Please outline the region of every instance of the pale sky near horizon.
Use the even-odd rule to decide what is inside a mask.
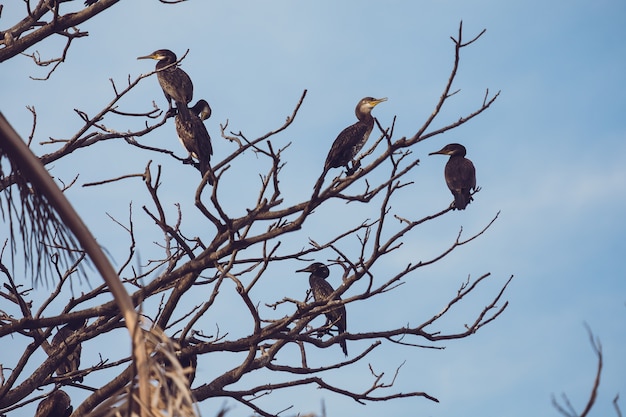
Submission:
[[[155,62],[135,58],[165,47],[181,55],[190,50],[182,65],[193,79],[195,97],[209,100],[214,113],[207,123],[217,158],[233,146],[219,137],[219,123],[254,138],[282,125],[305,88],[308,94],[293,126],[274,140],[283,145],[291,142],[281,185],[298,199],[306,195],[300,179],[317,176],[336,133],[354,121],[354,106],[362,96],[389,97],[373,111],[384,127],[396,116],[395,136],[413,135],[431,112],[448,78],[453,58],[453,42],[462,19],[466,40],[487,29],[479,41],[463,50],[455,94],[435,125],[442,127],[477,108],[486,91],[502,93],[489,110],[457,130],[419,144],[414,151],[422,161],[410,177],[418,184],[394,206],[422,217],[445,208],[452,199],[443,181],[444,156],[426,156],[449,142],[463,143],[476,167],[481,190],[467,210],[448,214],[423,228],[384,264],[397,268],[413,260],[427,259],[451,246],[461,226],[465,237],[478,232],[500,211],[498,219],[485,234],[432,267],[425,268],[399,291],[380,298],[380,305],[347,305],[349,330],[360,331],[390,322],[414,324],[436,313],[466,278],[492,273],[483,289],[446,326],[457,329],[491,299],[510,276],[515,276],[503,298],[510,303],[503,315],[468,339],[447,342],[445,351],[388,346],[365,362],[346,368],[328,378],[341,386],[365,389],[371,381],[367,364],[388,377],[402,364],[395,386],[383,394],[421,390],[441,400],[438,404],[419,398],[360,405],[354,401],[308,386],[263,397],[258,404],[273,413],[294,405],[286,414],[318,412],[323,398],[328,416],[487,416],[508,417],[560,415],[551,405],[551,395],[567,394],[578,411],[583,409],[595,377],[596,361],[584,324],[588,324],[604,350],[604,370],[594,416],[615,416],[611,400],[619,393],[622,412],[626,409],[626,270],[624,266],[626,222],[626,87],[626,3],[615,0],[559,2],[445,1],[434,2],[349,0],[340,2],[236,1],[217,3],[194,0],[168,7],[154,0],[122,1],[81,27],[91,35],[74,40],[67,59],[45,83],[28,78],[46,74],[25,57],[16,57],[0,65],[1,111],[24,138],[30,133],[32,118],[26,106],[35,106],[39,118],[34,142],[70,136],[81,124],[73,108],[95,113],[111,99],[110,77],[119,85],[153,69]],[[130,200],[136,217],[148,200],[139,180],[126,188],[76,189],[68,194],[96,236],[120,264],[128,247],[127,238],[106,214],[126,221]],[[52,174],[67,182],[80,173],[79,184],[143,170],[149,158],[180,179],[200,175],[172,159],[134,150],[118,141],[53,163]],[[145,110],[153,100],[163,107],[165,102],[155,77],[145,80],[120,105],[125,110]],[[284,270],[269,293],[255,293],[259,303],[271,302],[279,290],[300,298],[306,290],[306,279]],[[183,153],[171,123],[142,140]],[[163,199],[187,202],[191,211],[194,183],[176,185],[165,179]],[[211,417],[222,404],[234,406],[227,417],[250,416],[252,411],[230,400],[219,399],[201,404],[202,416]],[[15,23],[23,6],[3,2],[0,30]],[[200,363],[195,386],[210,379],[223,363]],[[257,196],[243,197],[249,184],[242,182],[230,201],[248,208]],[[61,41],[48,41],[36,47],[45,57],[62,47]],[[339,346],[321,352],[333,360],[343,359]],[[124,119],[107,121],[113,129],[125,130]],[[82,0],[61,4],[68,10],[82,8]],[[159,235],[149,221],[141,225],[157,240]],[[351,355],[368,345],[349,341]],[[314,225],[333,232],[333,219]],[[0,339],[0,352],[11,348],[10,339]],[[84,363],[98,361],[95,347]],[[262,384],[264,374],[249,379]],[[236,309],[224,307],[225,314],[236,314]],[[41,154],[53,149],[34,147]],[[255,177],[254,157],[249,167]]]

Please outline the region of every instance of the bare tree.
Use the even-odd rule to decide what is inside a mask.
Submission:
[[[194,415],[193,401],[221,398],[241,403],[258,415],[273,416],[281,411],[262,408],[256,400],[263,395],[278,395],[292,387],[311,386],[364,403],[410,397],[439,401],[425,391],[395,392],[391,381],[371,369],[371,386],[364,390],[332,384],[325,376],[335,370],[364,363],[372,352],[394,343],[413,349],[432,348],[435,342],[467,338],[499,316],[508,307],[503,295],[512,277],[506,279],[489,303],[450,332],[437,327],[450,311],[478,292],[490,273],[464,280],[443,307],[418,324],[350,332],[350,307],[375,304],[380,295],[398,290],[422,268],[443,260],[449,253],[481,236],[498,217],[497,212],[483,230],[466,237],[460,230],[456,239],[430,259],[409,261],[404,265],[378,274],[375,267],[404,245],[405,239],[429,221],[451,213],[453,204],[427,216],[414,218],[409,207],[394,203],[400,191],[414,185],[408,176],[420,163],[412,151],[414,145],[459,127],[488,109],[498,96],[487,91],[474,108],[452,123],[437,126],[438,117],[449,98],[459,92],[453,89],[462,51],[480,38],[484,31],[465,41],[462,23],[452,41],[454,60],[447,82],[431,113],[414,133],[401,136],[394,131],[395,120],[387,127],[378,122],[353,174],[322,170],[319,177],[301,179],[311,190],[306,199],[295,201],[281,190],[281,173],[289,146],[277,135],[292,126],[307,95],[305,90],[282,125],[254,139],[221,125],[221,139],[232,143],[232,153],[213,156],[210,172],[203,176],[193,198],[204,223],[193,228],[198,235],[190,238],[182,220],[188,215],[181,209],[171,219],[160,191],[162,170],[149,162],[143,171],[92,183],[86,187],[109,187],[140,179],[152,205],[143,206],[141,216],[151,220],[162,235],[160,258],[134,267],[140,261],[132,207],[127,221],[113,219],[128,232],[128,256],[116,272],[135,309],[146,319],[131,335],[140,334],[150,366],[149,380],[154,382],[151,411],[165,410],[176,396],[178,415]],[[37,305],[32,298],[34,290],[15,279],[3,249],[1,268],[4,284],[1,294],[8,304],[0,313],[0,337],[10,337],[28,347],[16,363],[1,363],[0,413],[6,414],[42,397],[37,390],[53,391],[68,385],[90,393],[82,403],[74,405],[73,415],[124,415],[138,410],[122,399],[134,395],[137,355],[106,356],[97,364],[64,365],[82,344],[105,337],[133,320],[117,303],[103,298],[114,290],[109,281],[68,299],[62,299],[88,259],[81,239],[75,240],[58,208],[38,210],[51,200],[38,199],[40,187],[6,149],[1,156],[2,207],[12,232],[5,247],[12,255],[18,252],[20,237],[30,268],[55,285],[49,297]],[[171,156],[177,162],[188,162],[168,150],[146,145],[140,139],[168,123],[168,116],[157,107],[144,111],[120,111],[118,102],[154,71],[125,82],[122,88],[112,80],[112,97],[94,116],[76,109],[84,124],[71,138],[46,142],[52,151],[37,158],[42,166],[112,140],[121,148],[128,146]],[[41,0],[25,19],[4,32],[4,49],[0,49],[0,62],[25,51],[49,35],[67,37],[66,47],[51,72],[64,60],[72,39],[86,35],[75,27],[118,1],[100,0],[78,13],[62,14],[62,1]],[[297,299],[283,296],[277,289],[275,299],[267,302],[255,298],[255,289],[273,286],[271,272],[281,267],[295,272],[306,264],[318,260],[342,269],[342,282],[327,299],[315,300],[308,292]],[[252,207],[234,207],[225,201],[224,183],[237,174],[230,166],[250,153],[256,154],[260,180]],[[326,207],[337,202],[361,206],[365,214],[352,225],[338,226],[334,236],[317,242],[303,228]],[[344,360],[312,365],[311,357],[320,349],[349,345],[354,341],[365,341],[369,344]],[[235,317],[220,317],[212,334],[201,324],[223,298],[236,300],[246,308]],[[228,352],[230,369],[209,375],[207,380],[192,382],[196,363]],[[333,333],[336,323],[315,319],[341,307],[347,309],[348,331]],[[106,122],[111,117],[145,120],[142,129],[121,131],[110,128]],[[205,293],[205,302],[192,305],[184,301],[198,288]],[[57,327],[65,329],[64,343],[52,343]],[[234,320],[240,324],[238,333],[223,332]],[[262,373],[268,382],[259,385],[252,376]],[[358,250],[348,249],[350,241],[359,241]],[[59,233],[46,233],[51,222]],[[36,128],[36,114],[33,110],[33,133]],[[189,396],[186,381],[193,384]],[[33,54],[37,65],[45,64]]]

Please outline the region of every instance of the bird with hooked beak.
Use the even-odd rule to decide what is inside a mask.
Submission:
[[[371,113],[372,109],[377,105],[387,100],[387,98],[376,99],[372,97],[365,97],[358,102],[355,111],[358,121],[344,129],[337,137],[331,147],[326,159],[324,168],[326,173],[330,168],[335,168],[345,166],[347,170],[347,175],[351,175],[359,168],[360,164],[354,161],[357,154],[363,147],[367,141],[374,126],[374,119]],[[352,167],[348,166],[352,160]]]
[[[465,157],[466,153],[466,149],[463,145],[456,143],[446,145],[441,150],[428,154],[433,155],[437,154],[450,156],[444,170],[444,174],[447,185],[454,197],[454,208],[458,210],[464,210],[471,200],[473,200],[472,191],[476,190],[476,177],[474,163]]]
[[[329,298],[334,291],[332,287],[326,280],[329,275],[329,268],[323,263],[316,262],[306,267],[295,272],[310,272],[309,282],[315,302],[320,302],[337,300],[341,300],[340,296],[336,296],[331,300]],[[336,326],[339,334],[345,333],[347,325],[346,316],[346,310],[344,305],[340,305],[329,310],[325,313],[327,320],[326,326]],[[339,343],[345,355],[348,355],[346,340],[342,339]]]

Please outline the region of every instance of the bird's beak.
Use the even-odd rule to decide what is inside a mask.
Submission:
[[[448,155],[448,152],[444,151],[444,149],[441,149],[441,150],[427,154],[430,156],[431,155],[438,155],[436,154],[444,155]]]
[[[387,97],[383,97],[385,98],[376,99],[370,102],[370,103],[374,108],[376,105],[381,103],[387,101]]]
[[[156,55],[152,54],[149,54],[151,55],[137,57],[138,61],[140,59],[159,59]]]
[[[208,111],[204,110],[200,113],[200,117],[198,117],[202,120],[206,120],[206,119],[210,118],[211,114],[211,112],[209,109]]]
[[[298,270],[294,271],[297,272],[311,272],[310,267],[309,265],[308,267]]]

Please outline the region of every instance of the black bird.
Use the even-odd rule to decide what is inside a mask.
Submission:
[[[189,386],[190,388],[195,378],[197,365],[197,355],[193,354],[183,355],[178,352],[176,354],[183,369],[189,372],[186,374]]]
[[[37,408],[35,417],[69,417],[73,410],[70,398],[63,390],[58,390],[53,392],[40,402]]]
[[[199,100],[187,113],[181,112],[177,112],[175,119],[176,130],[181,143],[189,153],[190,157],[196,158],[199,162],[198,168],[203,176],[208,169],[210,160],[213,151],[209,134],[203,122],[211,116],[211,109],[206,100]]]
[[[175,353],[179,362],[182,367],[186,372],[186,376],[188,381],[188,385],[190,388],[195,378],[197,366],[197,356],[195,353],[191,353],[183,354],[182,350],[192,345],[186,340],[180,342],[181,350],[177,350]]]
[[[165,49],[160,49],[147,56],[138,57],[137,59],[153,59],[158,60],[156,67],[158,80],[161,86],[169,105],[169,110],[172,110],[172,99],[176,104],[176,106],[179,113],[188,113],[188,109],[187,105],[191,102],[193,95],[193,85],[191,80],[187,73],[176,65],[177,57],[172,51]]]
[[[185,378],[187,379],[187,385],[189,388],[195,379],[197,364],[197,355],[194,353],[189,353],[183,354],[181,349],[191,346],[189,342],[185,341],[182,341],[179,349],[174,352],[185,374]],[[168,357],[164,355],[161,363],[164,369],[168,370],[172,369],[172,364]],[[177,388],[175,383],[171,380],[168,380],[168,387],[170,392],[174,392]]]
[[[334,291],[333,287],[325,280],[329,275],[329,270],[327,266],[322,263],[316,262],[303,269],[295,271],[298,272],[310,272],[309,282],[314,298],[316,302],[329,301],[328,298]],[[336,324],[339,334],[346,332],[347,325],[346,316],[346,310],[344,305],[340,305],[325,313],[327,320],[327,325],[332,326]],[[340,345],[345,355],[348,356],[346,340],[344,339],[340,341]],[[332,300],[341,300],[340,296],[335,296]]]
[[[344,129],[335,140],[329,152],[325,162],[325,172],[331,168],[335,168],[343,166],[347,167],[347,175],[350,175],[358,169],[359,164],[355,164],[353,159],[362,148],[368,139],[374,125],[374,119],[371,114],[372,109],[378,104],[387,100],[387,98],[376,99],[371,97],[365,97],[359,101],[355,109],[355,112],[358,122]],[[352,169],[347,165],[352,161]]]
[[[460,144],[455,143],[447,145],[439,151],[430,153],[429,155],[442,154],[451,156],[445,166],[444,174],[447,185],[454,197],[454,208],[463,211],[472,199],[471,190],[476,190],[476,181],[475,168],[473,164],[469,159],[465,158],[466,152],[466,148]]]
[[[80,342],[74,346],[69,347],[65,358],[58,367],[56,371],[57,376],[61,376],[78,370],[80,366],[80,359],[82,348]],[[51,344],[52,348],[57,348],[66,343],[67,339],[76,331],[83,327],[86,323],[86,319],[76,319],[61,328],[53,338]],[[82,382],[82,376],[77,376],[72,378],[72,381]]]

